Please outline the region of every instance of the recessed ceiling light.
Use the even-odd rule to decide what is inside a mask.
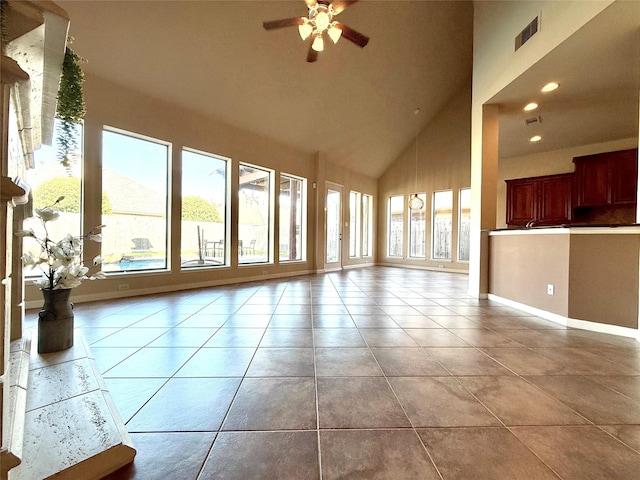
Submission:
[[[544,93],[552,92],[552,91],[556,90],[559,86],[559,84],[555,82],[551,82],[547,84],[540,90]]]
[[[530,102],[532,103],[528,103],[524,108],[524,111],[531,111],[536,109],[537,107],[538,109],[538,104],[534,102]]]
[[[535,135],[530,138],[530,142],[534,143],[538,142],[542,140],[542,137],[539,135]]]

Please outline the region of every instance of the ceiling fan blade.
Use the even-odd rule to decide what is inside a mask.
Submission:
[[[311,43],[308,53],[307,58],[307,62],[309,62],[311,63],[316,61],[318,57],[318,52],[312,48],[312,44]]]
[[[359,0],[334,0],[331,4],[336,15],[340,13],[346,8],[350,5],[357,2]]]
[[[285,27],[301,25],[303,23],[303,19],[300,17],[295,17],[293,18],[283,19],[271,21],[267,21],[263,22],[263,27],[267,30],[277,29]]]
[[[369,41],[369,37],[368,37],[345,25],[338,22],[336,22],[336,27],[342,30],[342,36],[348,40],[363,48],[367,45]]]

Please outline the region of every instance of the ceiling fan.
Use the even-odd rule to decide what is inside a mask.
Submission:
[[[263,22],[264,29],[269,30],[292,26],[297,26],[302,39],[312,38],[307,57],[307,62],[315,62],[319,52],[324,50],[324,35],[325,31],[333,42],[337,43],[341,36],[363,48],[367,45],[370,38],[333,19],[350,5],[359,0],[335,0],[330,3],[326,0],[304,0],[308,8],[308,15],[304,17],[299,17]]]

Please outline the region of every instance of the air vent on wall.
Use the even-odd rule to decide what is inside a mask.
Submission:
[[[529,126],[535,124],[541,123],[541,117],[539,116],[534,116],[536,117],[531,117],[524,120],[526,126]]]
[[[530,39],[534,34],[538,32],[539,26],[539,18],[540,17],[536,16],[529,25],[528,25],[516,36],[515,41],[515,52]]]

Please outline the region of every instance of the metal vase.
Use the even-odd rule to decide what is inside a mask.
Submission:
[[[38,325],[38,353],[48,353],[55,352],[67,349],[73,346],[74,330],[74,325],[73,304],[69,301],[71,289],[60,289],[54,290],[46,289],[42,289],[44,304],[39,314]]]

